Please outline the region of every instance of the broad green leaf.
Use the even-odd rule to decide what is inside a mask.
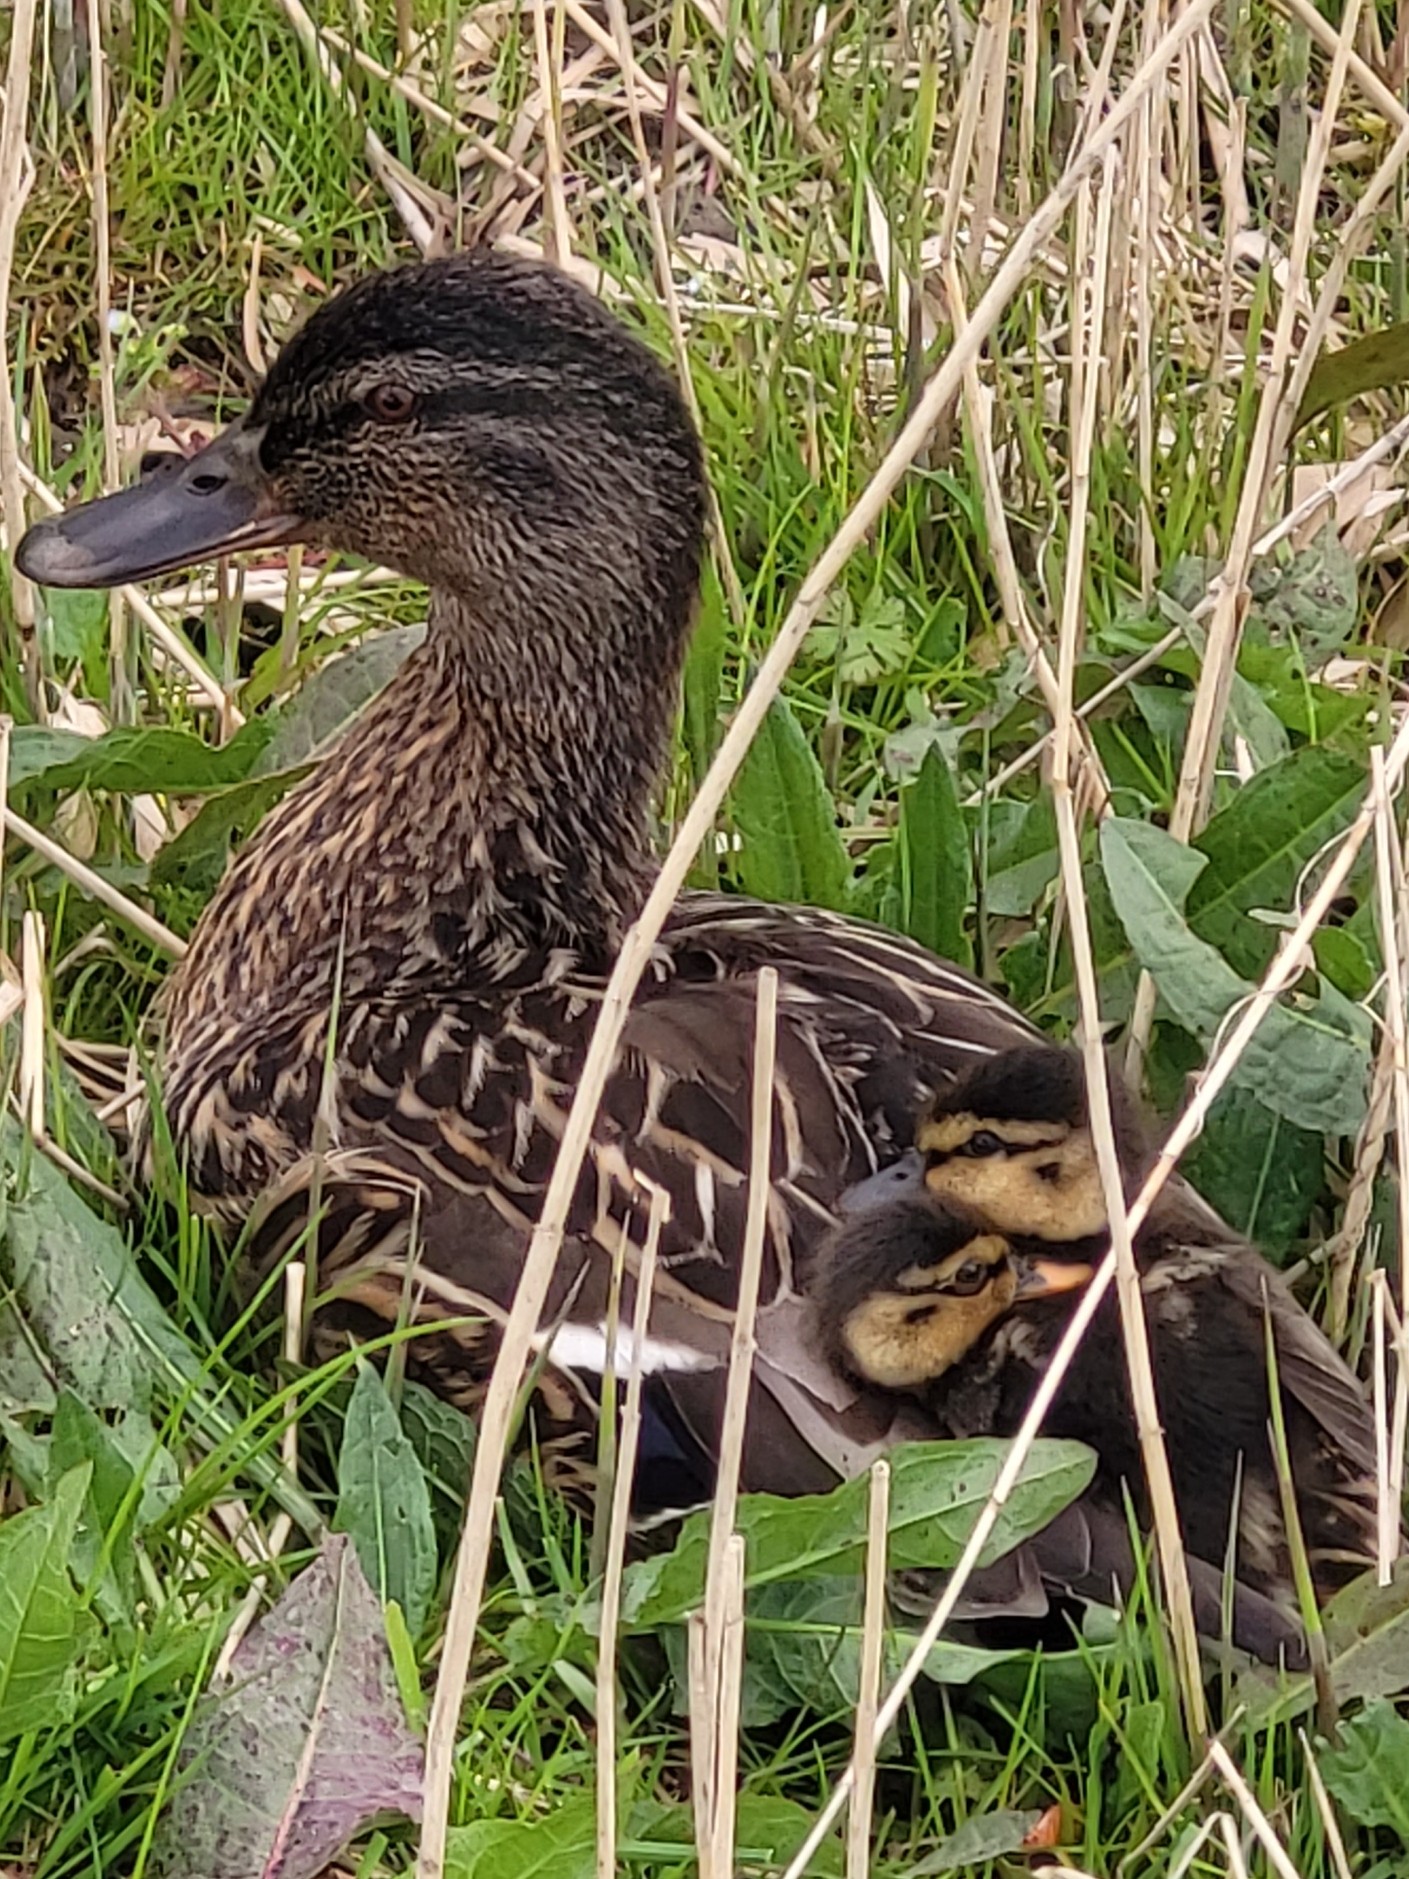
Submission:
[[[68,1571],[68,1561],[91,1473],[85,1465],[63,1476],[48,1504],[26,1510],[0,1523],[0,1740],[8,1740],[64,1718],[70,1701],[70,1672],[80,1639],[78,1600]]]
[[[151,880],[158,883],[179,883],[204,897],[213,890],[224,871],[235,837],[248,834],[276,802],[307,772],[295,770],[254,777],[212,796],[180,834],[162,847],[152,865]]]
[[[169,1879],[316,1879],[361,1828],[382,1813],[420,1815],[423,1751],[408,1729],[398,1696],[379,1606],[349,1541],[336,1535],[243,1639],[232,1658],[230,1682],[203,1702],[185,1735],[182,1771],[153,1843],[151,1870]]]
[[[452,1830],[447,1840],[446,1879],[593,1879],[596,1869],[595,1800],[591,1794],[579,1794],[540,1818],[530,1821],[496,1820],[480,1821]]]
[[[786,699],[776,698],[741,768],[731,796],[732,816],[742,842],[735,860],[738,881],[745,891],[765,901],[804,904],[840,909],[845,901],[850,868],[836,823],[834,806],[816,758]]]
[[[1409,322],[1398,322],[1344,345],[1321,353],[1311,373],[1296,418],[1297,427],[1304,425],[1322,412],[1357,397],[1409,381]]]
[[[1282,1257],[1305,1232],[1311,1209],[1324,1185],[1324,1145],[1320,1135],[1297,1127],[1267,1107],[1249,1088],[1227,1088],[1216,1102],[1202,1132],[1185,1161],[1185,1172],[1225,1219],[1274,1258]]]
[[[1155,826],[1109,816],[1100,831],[1101,856],[1112,899],[1133,948],[1178,1022],[1209,1046],[1230,1009],[1253,991],[1213,947],[1194,933],[1183,915],[1184,902],[1207,860]],[[1363,1116],[1370,1047],[1368,1018],[1325,983],[1316,1000],[1292,998],[1268,1012],[1241,1058],[1234,1080],[1255,1092],[1278,1114],[1301,1127],[1321,1133],[1352,1133]]]
[[[778,1795],[757,1794],[745,1788],[737,1797],[734,1868],[770,1875],[783,1872],[812,1828],[816,1816],[801,1804]],[[694,1815],[690,1805],[641,1802],[631,1809],[628,1819],[629,1838],[640,1848],[661,1848],[660,1858],[671,1848],[694,1849]],[[838,1829],[832,1830],[805,1869],[809,1879],[841,1879],[844,1864]]]
[[[906,1444],[892,1452],[889,1563],[893,1569],[954,1565],[1005,1461],[1009,1445],[998,1439]],[[741,1499],[736,1525],[745,1538],[747,1586],[859,1571],[864,1557],[868,1483],[859,1477],[824,1495],[789,1499],[759,1494]],[[1041,1528],[1089,1485],[1095,1457],[1080,1443],[1047,1439],[1036,1442],[980,1560],[987,1564]],[[626,1621],[641,1628],[679,1621],[701,1599],[708,1546],[709,1512],[703,1509],[688,1516],[672,1551],[629,1568],[623,1604]]]
[[[1276,947],[1276,931],[1247,917],[1255,909],[1290,907],[1301,873],[1326,844],[1351,824],[1367,787],[1364,765],[1351,757],[1323,748],[1303,748],[1256,776],[1210,821],[1194,845],[1209,863],[1188,893],[1186,912],[1193,932],[1217,947],[1234,970],[1247,978],[1262,974]]]
[[[1359,586],[1357,565],[1342,543],[1333,522],[1328,520],[1311,543],[1283,564],[1255,563],[1251,578],[1256,613],[1268,627],[1294,639],[1308,668],[1315,670],[1350,639],[1358,622]]]
[[[117,727],[96,738],[39,726],[17,726],[11,734],[10,783],[29,783],[56,790],[90,789],[196,795],[224,789],[243,781],[267,739],[269,730],[257,720],[226,746],[214,747],[188,732],[169,727]]]
[[[103,1559],[107,1559],[97,1593],[106,1616],[130,1616],[135,1564],[131,1530],[132,1512],[123,1517],[135,1471],[100,1417],[69,1388],[60,1391],[54,1418],[48,1460],[51,1481],[56,1482],[77,1467],[87,1464],[91,1469],[90,1483],[74,1545],[73,1564],[81,1585],[89,1585]]]
[[[76,660],[87,668],[98,664],[106,651],[109,627],[109,596],[100,589],[44,589],[45,604],[48,612],[48,636],[53,659],[61,665]]]
[[[405,1435],[376,1368],[361,1362],[346,1416],[338,1468],[339,1495],[334,1528],[351,1536],[369,1582],[384,1602],[396,1601],[413,1636],[419,1635],[426,1617],[437,1575],[437,1547],[428,1486],[414,1447]]]
[[[1021,1851],[1028,1835],[1035,1829],[1042,1817],[1041,1810],[997,1809],[974,1815],[965,1821],[930,1854],[908,1869],[906,1879],[919,1879],[923,1876],[953,1874],[965,1867],[984,1864]]]
[[[1369,1570],[1334,1595],[1323,1611],[1331,1684],[1338,1708],[1400,1694],[1409,1689],[1409,1557],[1402,1557],[1393,1564],[1391,1584],[1381,1587]],[[1277,1726],[1310,1711],[1316,1698],[1310,1675],[1288,1678],[1263,1665],[1250,1665],[1238,1676],[1235,1693],[1239,1703],[1246,1705],[1251,1726],[1261,1729]]]
[[[267,726],[267,743],[248,773],[251,778],[270,777],[297,770],[315,759],[381,691],[426,637],[424,622],[379,630],[319,666],[285,704],[259,721]]]
[[[938,748],[931,746],[914,781],[901,791],[899,801],[899,836],[896,845],[902,928],[908,935],[937,954],[967,966],[972,963],[972,948],[963,921],[973,896],[973,869],[968,833],[950,770]]]
[[[1363,1826],[1389,1828],[1409,1848],[1409,1722],[1397,1714],[1391,1704],[1381,1699],[1368,1704],[1361,1713],[1342,1724],[1340,1745],[1320,1751],[1320,1766],[1328,1789],[1352,1819]]]
[[[862,1639],[862,1583],[855,1577],[789,1580],[757,1587],[748,1604],[746,1672],[762,1679],[767,1689],[789,1695],[793,1705],[827,1714],[850,1713],[859,1698]],[[925,1675],[935,1683],[960,1686],[1021,1652],[982,1648],[941,1637],[925,1660]],[[884,1656],[884,1682],[892,1682],[916,1641],[916,1632],[888,1628]]]
[[[985,909],[993,917],[1018,917],[1028,915],[1059,870],[1054,813],[1050,797],[1042,795],[1029,804],[994,803],[990,810],[986,869],[982,892]]]
[[[173,1325],[138,1270],[131,1249],[112,1226],[96,1215],[48,1160],[31,1152],[14,1124],[0,1125],[0,1158],[16,1190],[6,1205],[6,1233],[0,1237],[0,1283],[27,1327],[24,1334],[41,1353],[51,1374],[102,1413],[116,1447],[145,1482],[140,1520],[155,1520],[180,1490],[174,1462],[157,1440],[152,1411],[179,1393],[185,1405],[184,1427],[190,1439],[210,1445],[228,1440],[237,1419],[216,1402],[198,1355]],[[309,1535],[320,1535],[324,1523],[316,1505],[280,1468],[261,1455],[251,1455],[244,1466],[249,1477],[267,1488]]]

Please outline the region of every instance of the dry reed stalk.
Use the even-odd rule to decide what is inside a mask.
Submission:
[[[890,1467],[884,1458],[873,1463],[870,1479],[864,1587],[864,1605],[853,1757],[857,1772],[848,1821],[846,1879],[866,1879],[870,1869],[870,1850],[877,1754],[876,1723],[882,1674],[886,1607],[886,1584]]]
[[[755,1350],[756,1311],[769,1216],[777,1026],[778,974],[772,966],[759,970],[752,1074],[748,1200],[711,1518],[704,1592],[703,1663],[706,1734],[696,1747],[704,1749],[708,1761],[694,1765],[705,1820],[696,1822],[703,1869],[706,1843],[713,1871],[725,1879],[732,1862],[733,1781],[737,1752],[736,1732],[725,1727],[734,1586],[733,1550],[743,1542],[734,1532]]]
[[[337,52],[386,85],[434,123],[451,130],[482,159],[531,190],[540,189],[540,179],[509,156],[489,137],[430,97],[404,73],[393,71],[373,58],[333,27],[326,25],[321,29],[325,42]]]
[[[416,194],[424,189],[394,158],[371,127],[366,124],[350,88],[315,23],[300,0],[279,0],[280,6],[320,80],[361,128],[366,160],[390,198],[407,231],[422,256],[432,253],[435,247],[434,231]]]
[[[30,71],[35,20],[35,0],[16,0],[11,15],[9,53],[3,111],[0,115],[0,342],[3,346],[3,368],[0,372],[0,509],[3,513],[6,541],[12,552],[24,532],[26,519],[20,464],[18,425],[13,392],[15,373],[9,352],[10,300],[18,222],[33,182],[33,165],[27,142]],[[21,664],[29,700],[38,722],[43,722],[40,693],[41,677],[36,637],[33,588],[15,567],[11,551],[10,573],[12,605],[20,635]]]
[[[1325,1244],[1324,1256],[1329,1272],[1328,1333],[1337,1344],[1344,1339],[1348,1326],[1350,1297],[1356,1260],[1372,1212],[1375,1183],[1383,1160],[1393,1101],[1395,1043],[1387,1029],[1383,1028],[1372,1077],[1366,1115],[1358,1133],[1340,1227]]]
[[[959,96],[953,135],[947,162],[948,181],[939,228],[939,251],[942,258],[954,252],[979,123],[980,113],[995,41],[995,8],[999,0],[986,0],[978,22],[971,56],[967,62]],[[966,267],[972,272],[982,256],[982,238],[975,228],[966,252]],[[1000,55],[1006,61],[1006,42]]]
[[[99,387],[103,430],[103,474],[105,490],[116,490],[120,481],[111,294],[111,240],[108,167],[109,70],[104,44],[103,0],[87,0],[92,167],[91,177],[97,301]],[[133,715],[134,703],[129,682],[126,609],[120,588],[108,594],[110,690],[113,721],[123,723]]]
[[[958,394],[966,365],[975,357],[1056,227],[1090,167],[1104,158],[1181,46],[1209,15],[1217,0],[1192,0],[1068,168],[1041,208],[1018,234],[975,308],[969,326],[927,382],[910,416],[800,588],[683,819],[640,914],[628,931],[609,979],[486,1395],[428,1734],[424,1825],[417,1867],[418,1879],[442,1879],[455,1737],[492,1542],[494,1504],[516,1390],[553,1274],[573,1194],[634,992],[690,867],[803,639],[854,549],[872,528],[944,408]]]
[[[42,915],[33,909],[23,913],[21,969],[24,998],[18,1083],[20,1105],[28,1132],[37,1142],[45,1137],[45,1083],[44,1068],[45,1018],[44,924]]]
[[[647,211],[657,283],[667,315],[677,371],[692,419],[699,428],[702,420],[691,367],[683,317],[670,259],[670,242],[662,212],[640,107],[640,69],[636,60],[624,0],[606,0],[613,36],[609,51],[619,64],[638,161],[643,199]],[[733,621],[741,624],[747,617],[747,604],[724,527],[716,491],[710,486],[707,497],[716,561]]]
[[[985,106],[980,115],[979,130],[974,150],[974,187],[967,250],[973,273],[980,267],[998,198],[1001,157],[1006,135],[1013,0],[996,0],[986,77]]]
[[[1281,1879],[1302,1879],[1297,1869],[1279,1840],[1265,1814],[1222,1742],[1214,1740],[1210,1752],[1215,1765],[1235,1797],[1249,1826]]]
[[[1073,400],[1070,509],[1059,654],[1051,786],[1081,1020],[1080,1029],[1091,1127],[1116,1262],[1116,1278],[1132,1401],[1147,1482],[1185,1712],[1192,1735],[1203,1737],[1207,1723],[1191,1594],[1171,1474],[1159,1417],[1139,1272],[1125,1215],[1123,1174],[1115,1141],[1103,1046],[1099,995],[1089,927],[1078,824],[1072,794],[1075,677],[1080,648],[1090,478],[1105,305],[1101,285],[1106,276],[1116,171],[1114,151],[1108,157],[1098,204],[1091,270],[1075,274],[1072,328]],[[1079,408],[1075,404],[1077,382],[1083,391]]]
[[[1377,1539],[1377,1576],[1379,1585],[1389,1585],[1392,1579],[1392,1566],[1397,1548],[1398,1510],[1389,1495],[1391,1473],[1390,1392],[1388,1378],[1386,1320],[1386,1279],[1383,1271],[1377,1269],[1368,1275],[1371,1300],[1372,1378],[1372,1408],[1375,1428]]]
[[[670,1212],[667,1191],[650,1183],[650,1206],[645,1239],[636,1273],[630,1358],[608,1518],[599,1625],[596,1685],[597,1727],[597,1879],[614,1879],[616,1869],[617,1820],[616,1757],[616,1651],[632,1489],[641,1423],[642,1365],[661,1232]]]
[[[1402,128],[1409,120],[1409,112],[1404,103],[1384,82],[1373,68],[1357,53],[1351,50],[1347,59],[1348,73],[1374,109],[1396,128]],[[1278,0],[1279,5],[1289,18],[1305,28],[1309,36],[1323,51],[1336,55],[1344,33],[1316,10],[1313,0]]]
[[[1320,112],[1312,132],[1301,182],[1278,318],[1258,409],[1241,495],[1211,617],[1202,667],[1192,706],[1170,832],[1186,842],[1206,818],[1216,760],[1242,628],[1247,571],[1277,464],[1273,452],[1282,401],[1289,401],[1289,375],[1321,185],[1361,0],[1347,0]]]
[[[152,944],[175,960],[183,957],[188,949],[186,942],[71,854],[49,836],[33,826],[6,805],[2,811],[5,830],[27,844],[46,860],[66,874],[82,891],[106,906]]]
[[[1371,773],[1377,796],[1375,826],[1377,914],[1385,979],[1384,1029],[1391,1053],[1390,1066],[1397,1165],[1401,1171],[1409,1170],[1409,1039],[1407,1035],[1399,895],[1405,877],[1397,845],[1391,803],[1384,784],[1382,748],[1371,748]],[[1406,1412],[1409,1408],[1409,1379],[1400,1363],[1393,1407],[1393,1428],[1387,1459],[1387,1473],[1379,1480],[1378,1568],[1382,1585],[1390,1582],[1393,1560],[1398,1556],[1404,1485]],[[1400,1299],[1409,1301],[1409,1183],[1402,1177],[1396,1185],[1400,1247]]]
[[[667,87],[643,71],[628,33],[631,46],[629,62],[636,74],[639,98],[648,100],[654,114],[662,115],[672,107],[677,128],[707,152],[724,173],[741,180],[746,176],[745,168],[726,146],[700,122],[699,118],[677,102],[671,107]],[[621,37],[603,30],[599,21],[577,0],[563,0],[566,14],[588,39],[625,71]]]
[[[532,0],[534,42],[540,92],[545,104],[541,124],[543,134],[545,171],[544,188],[547,208],[545,254],[556,263],[571,256],[574,246],[564,187],[561,70],[563,9],[555,0],[551,44],[547,15],[547,0]]]
[[[1301,1742],[1310,1786],[1322,1826],[1336,1879],[1353,1879],[1345,1845],[1324,1780],[1304,1729],[1298,1729],[1298,1735]]]
[[[282,1355],[287,1364],[298,1367],[303,1361],[307,1270],[303,1261],[293,1259],[285,1269]],[[257,1615],[271,1574],[264,1570],[254,1577],[225,1637],[211,1674],[211,1686],[217,1687],[228,1678],[233,1657]],[[263,1561],[270,1566],[279,1559],[295,1525],[288,1511],[279,1511],[259,1549]],[[280,1440],[281,1461],[290,1478],[297,1481],[299,1452],[297,1414],[292,1408],[284,1423]],[[248,1516],[243,1534],[256,1530]]]

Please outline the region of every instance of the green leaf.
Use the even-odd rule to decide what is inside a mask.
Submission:
[[[799,1803],[775,1794],[759,1794],[746,1789],[737,1796],[734,1868],[773,1875],[785,1870],[813,1827],[815,1815]],[[640,1802],[631,1810],[628,1822],[630,1841],[641,1847],[690,1849],[690,1866],[693,1871],[694,1815],[689,1805]],[[833,1829],[805,1868],[809,1879],[840,1879],[845,1865],[837,1829]]]
[[[906,1879],[921,1879],[922,1875],[950,1874],[966,1866],[980,1865],[1022,1850],[1026,1838],[1042,1818],[1041,1810],[997,1809],[970,1817],[965,1821],[930,1854],[907,1870]]]
[[[1398,1715],[1390,1703],[1381,1699],[1367,1705],[1361,1714],[1342,1724],[1340,1746],[1321,1751],[1320,1764],[1327,1787],[1348,1814],[1362,1826],[1390,1828],[1409,1847],[1409,1722]]]
[[[595,1800],[591,1794],[577,1794],[555,1810],[534,1821],[482,1820],[450,1831],[447,1842],[446,1879],[593,1879],[596,1869],[596,1833]]]
[[[81,1583],[89,1584],[106,1552],[107,1561],[97,1593],[106,1615],[130,1617],[136,1563],[130,1530],[132,1513],[123,1514],[135,1471],[96,1412],[70,1389],[61,1389],[54,1417],[48,1460],[51,1481],[56,1482],[75,1468],[87,1464],[91,1469],[90,1484],[74,1546],[73,1564]]]
[[[1100,830],[1101,856],[1112,899],[1133,948],[1178,1022],[1210,1046],[1230,1008],[1253,990],[1208,943],[1192,932],[1182,908],[1207,859],[1154,826],[1110,816]],[[1233,1080],[1257,1093],[1278,1114],[1301,1127],[1321,1133],[1350,1133],[1363,1117],[1370,1046],[1368,1017],[1325,983],[1315,1000],[1293,995],[1266,1015],[1242,1056]]]
[[[384,1603],[395,1601],[400,1607],[411,1635],[418,1636],[425,1622],[437,1575],[437,1546],[426,1479],[414,1448],[406,1436],[376,1368],[361,1362],[347,1413],[338,1467],[339,1495],[334,1528],[351,1536],[367,1579]]]
[[[1298,427],[1306,424],[1322,412],[1364,394],[1394,386],[1409,380],[1409,322],[1399,322],[1382,328],[1344,346],[1322,352],[1312,370],[1295,420]]]
[[[1188,893],[1186,912],[1192,930],[1217,948],[1237,972],[1248,978],[1262,974],[1276,947],[1275,931],[1247,917],[1253,910],[1290,907],[1303,870],[1323,847],[1351,824],[1366,791],[1366,770],[1356,759],[1324,748],[1303,748],[1255,777],[1210,821],[1194,845],[1209,863]]]
[[[901,791],[899,801],[899,833],[896,849],[903,931],[938,955],[966,966],[972,964],[972,949],[963,923],[973,896],[973,872],[969,836],[949,767],[937,746],[930,746],[915,781]]]
[[[851,1713],[859,1697],[862,1641],[862,1584],[855,1577],[788,1580],[757,1587],[749,1601],[745,1671],[762,1680],[766,1689],[789,1696],[792,1707],[803,1707],[827,1715]],[[963,1686],[1001,1663],[1020,1656],[1022,1652],[981,1648],[942,1637],[925,1658],[925,1675],[935,1683]],[[885,1683],[893,1681],[917,1640],[916,1632],[888,1628],[885,1639],[883,1666]]]
[[[109,597],[99,589],[44,589],[45,603],[49,617],[49,641],[54,660],[61,664],[78,661],[88,668],[100,661],[106,652],[109,626]]]
[[[837,826],[834,807],[816,758],[786,699],[776,698],[741,768],[731,796],[732,815],[742,843],[735,860],[739,883],[745,891],[767,901],[842,908],[851,871]]]
[[[8,1740],[61,1719],[67,1714],[71,1695],[70,1673],[80,1640],[79,1609],[67,1564],[90,1479],[90,1469],[84,1465],[63,1476],[50,1503],[12,1516],[0,1526],[0,1740]]]
[[[304,682],[287,702],[263,718],[267,741],[261,755],[248,771],[250,777],[268,777],[298,769],[314,760],[374,699],[426,637],[424,622],[377,631],[320,666]]]
[[[693,777],[697,787],[712,760],[718,742],[724,665],[728,650],[728,617],[712,566],[709,566],[703,583],[700,614],[687,651],[682,688],[682,737]]]
[[[1044,795],[1025,805],[998,802],[991,805],[986,877],[983,886],[983,903],[989,915],[997,917],[1020,917],[1028,915],[1059,871],[1054,812],[1050,797]]]
[[[1295,640],[1308,667],[1315,670],[1344,645],[1356,629],[1359,611],[1359,585],[1357,564],[1342,543],[1333,521],[1327,520],[1313,541],[1284,563],[1256,563],[1252,579],[1255,612],[1268,627]]]
[[[212,892],[224,871],[234,838],[249,833],[276,802],[307,772],[300,770],[255,777],[212,796],[179,835],[163,846],[153,862],[150,879],[155,883],[179,883],[204,897]]]
[[[890,1568],[949,1567],[955,1563],[1005,1461],[1009,1444],[998,1439],[900,1445],[891,1455]],[[746,1541],[746,1585],[754,1587],[786,1579],[831,1576],[860,1569],[864,1556],[869,1484],[859,1477],[824,1495],[790,1498],[751,1494],[741,1499],[736,1524]],[[1045,1525],[1088,1485],[1095,1459],[1083,1444],[1043,1439],[1035,1444],[981,1557],[984,1564],[996,1558]],[[701,1600],[708,1547],[709,1511],[702,1509],[688,1516],[672,1551],[629,1568],[623,1606],[627,1622],[642,1628],[677,1622]]]
[[[10,779],[13,785],[25,783],[56,790],[89,789],[195,795],[225,789],[244,780],[270,733],[262,722],[255,722],[224,747],[212,747],[191,733],[169,727],[117,727],[95,738],[38,726],[16,726],[11,735]]]
[[[1306,1230],[1310,1212],[1324,1185],[1324,1147],[1321,1135],[1299,1128],[1274,1112],[1245,1087],[1231,1087],[1219,1096],[1191,1153],[1185,1159],[1185,1170],[1198,1188],[1230,1224],[1275,1258],[1285,1255]]]

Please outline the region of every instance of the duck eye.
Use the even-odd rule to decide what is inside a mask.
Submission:
[[[990,1269],[978,1260],[968,1260],[947,1281],[946,1290],[960,1296],[972,1296],[983,1290],[990,1277]]]
[[[418,408],[419,400],[416,393],[407,386],[392,382],[386,382],[372,387],[363,398],[363,406],[373,418],[382,423],[401,423],[409,419]]]
[[[969,1157],[978,1158],[988,1157],[1005,1152],[1006,1145],[1001,1137],[989,1130],[978,1130],[963,1144],[961,1152]]]

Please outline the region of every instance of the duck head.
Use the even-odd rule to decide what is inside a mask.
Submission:
[[[936,1381],[971,1353],[989,1329],[1018,1305],[1079,1288],[1091,1279],[1091,1266],[1019,1254],[1007,1238],[930,1199],[901,1201],[857,1215],[833,1233],[820,1255],[813,1292],[829,1346],[845,1371],[886,1391],[915,1391]]]
[[[1053,1242],[1074,1242],[1106,1233],[1108,1218],[1090,1126],[1083,1062],[1075,1052],[1048,1045],[1019,1047],[987,1058],[937,1100],[915,1135],[927,1190],[938,1199],[974,1211],[1003,1233]],[[1139,1126],[1114,1079],[1110,1089],[1118,1155],[1128,1183],[1138,1172],[1145,1156]]]
[[[128,489],[35,525],[20,542],[15,559],[27,577],[50,587],[103,587],[156,575],[229,552],[301,541],[373,559],[464,599],[474,610],[552,621],[560,637],[648,614],[660,623],[672,666],[683,640],[696,589],[705,521],[705,489],[699,444],[677,389],[650,352],[587,292],[555,268],[478,250],[372,275],[333,297],[283,349],[245,415],[201,451]],[[581,594],[596,587],[603,602],[584,617]]]

